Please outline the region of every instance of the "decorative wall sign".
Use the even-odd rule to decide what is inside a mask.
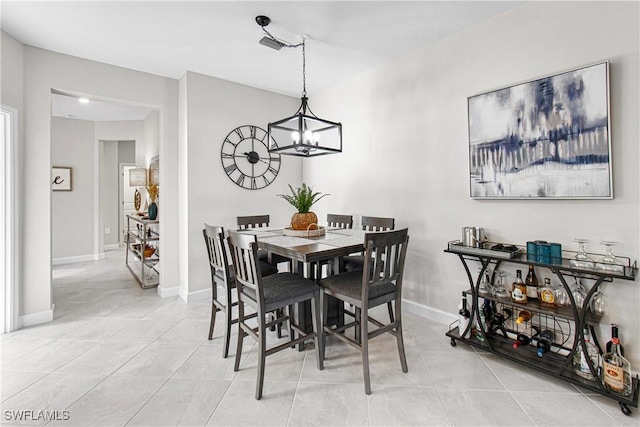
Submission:
[[[52,167],[51,183],[51,187],[53,191],[72,191],[72,168],[62,167]]]
[[[537,198],[556,199],[579,198],[613,198],[611,160],[608,70],[608,62],[604,62],[474,96],[468,98],[470,189],[472,198]]]

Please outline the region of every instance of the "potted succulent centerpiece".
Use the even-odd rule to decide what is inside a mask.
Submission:
[[[287,195],[279,194],[278,196],[284,199],[296,208],[298,212],[293,215],[291,219],[291,228],[294,230],[316,230],[318,221],[316,214],[310,211],[311,206],[329,194],[323,194],[319,192],[313,192],[312,188],[303,183],[302,186],[295,189],[290,185],[291,195]]]

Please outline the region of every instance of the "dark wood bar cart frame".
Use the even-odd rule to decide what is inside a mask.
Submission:
[[[486,249],[461,246],[458,242],[450,242],[445,252],[458,256],[466,272],[471,288],[464,293],[471,298],[472,319],[465,331],[460,331],[455,321],[450,327],[446,335],[451,338],[451,345],[455,346],[457,341],[471,345],[581,387],[587,390],[618,401],[623,413],[630,415],[629,405],[638,408],[638,376],[632,377],[632,392],[630,396],[624,396],[607,390],[601,380],[597,368],[587,356],[586,360],[596,381],[586,380],[574,373],[572,361],[579,345],[585,353],[587,349],[583,335],[583,327],[588,327],[594,343],[602,356],[602,347],[598,341],[596,327],[602,318],[589,310],[589,303],[603,282],[612,282],[616,280],[635,280],[637,273],[637,263],[628,258],[617,256],[618,262],[623,263],[623,273],[571,267],[570,260],[575,252],[565,250],[563,255],[571,254],[570,258],[563,258],[556,263],[538,262],[526,256],[523,248],[511,253],[501,253]],[[495,272],[503,263],[544,268],[555,274],[569,296],[570,306],[554,308],[543,307],[536,300],[530,301],[525,305],[512,302],[510,298],[501,298],[483,293],[479,294],[481,281],[487,269],[492,268],[491,282],[495,282]],[[525,309],[552,323],[564,323],[572,328],[572,339],[554,343],[554,350],[539,358],[536,352],[536,346],[524,345],[516,350],[512,346],[517,331],[509,330],[501,334],[489,334],[482,320],[479,302],[483,299],[489,300],[491,304],[497,304],[515,309]],[[586,279],[594,281],[581,307],[577,306],[566,279],[567,276],[579,279]],[[469,266],[469,261],[480,263],[479,272],[474,278]],[[472,336],[471,330],[475,324],[479,328],[477,332],[483,339]],[[603,255],[591,254],[595,260]]]

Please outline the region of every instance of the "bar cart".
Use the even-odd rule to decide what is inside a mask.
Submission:
[[[637,273],[637,262],[625,257],[617,257],[621,270],[616,272],[573,267],[570,261],[575,252],[564,250],[563,257],[570,254],[569,258],[546,259],[541,263],[538,258],[526,255],[524,247],[506,245],[514,250],[494,250],[495,244],[486,241],[480,248],[464,246],[458,241],[449,242],[446,252],[458,256],[465,270],[471,288],[462,293],[471,299],[471,320],[464,331],[460,331],[457,322],[452,323],[446,335],[451,338],[451,345],[455,347],[457,340],[521,364],[617,401],[624,415],[631,415],[630,406],[638,408],[638,375],[632,378],[631,394],[627,396],[613,392],[605,388],[598,371],[590,358],[586,357],[592,379],[588,380],[575,373],[573,367],[573,358],[580,348],[587,353],[583,330],[587,328],[601,356],[603,348],[598,341],[596,328],[602,317],[590,311],[589,304],[603,282],[618,280],[635,280]],[[493,270],[489,277],[491,286],[495,284],[497,270],[503,263],[516,266],[545,268],[557,277],[568,296],[569,304],[563,307],[548,308],[535,300],[522,304],[513,302],[510,297],[501,297],[482,290],[486,272]],[[536,320],[528,323],[532,343],[513,348],[516,338],[522,331],[522,326],[514,321],[515,313],[524,309],[533,314]],[[553,335],[550,351],[539,357],[532,328],[549,330]],[[567,277],[574,277],[576,282],[584,280],[593,282],[582,303],[576,301],[567,282]],[[502,318],[512,318],[501,325],[487,323],[486,312],[503,311]],[[479,263],[479,273],[474,277],[468,261]]]
[[[158,227],[159,220],[151,220],[147,218],[136,215],[127,215],[127,232],[126,236],[127,248],[125,258],[126,265],[143,289],[153,288],[159,286],[159,272],[157,269],[157,265],[160,260],[157,246],[160,239]]]

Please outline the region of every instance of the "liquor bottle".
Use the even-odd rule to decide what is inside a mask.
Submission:
[[[610,353],[612,348],[612,342],[613,338],[619,338],[618,333],[618,325],[612,323],[611,328],[611,335],[612,339],[606,344],[606,353]],[[622,356],[624,356],[624,348],[622,344],[618,344],[618,347]]]
[[[573,362],[574,372],[581,377],[591,381],[595,381],[597,377],[594,375],[589,366],[587,360],[587,356],[590,359],[596,371],[596,375],[599,370],[601,365],[600,360],[600,356],[598,348],[592,343],[588,327],[583,328],[583,340],[587,351],[586,355],[583,349],[582,345],[578,344],[577,350],[573,358]]]
[[[626,396],[632,395],[632,385],[629,361],[621,355],[619,339],[614,336],[611,341],[611,351],[606,353],[603,357],[604,383],[606,388],[611,391]]]
[[[527,298],[531,300],[538,300],[538,280],[535,274],[533,265],[529,265],[529,270],[525,280]]]
[[[513,344],[513,348],[517,349],[518,348],[523,345],[527,345],[531,343],[539,334],[540,330],[537,327],[533,326],[532,329],[532,335],[530,336],[524,333],[519,333],[517,336],[516,340]]]
[[[557,307],[556,298],[556,294],[555,290],[551,288],[550,278],[544,278],[544,284],[539,290],[539,301],[541,306],[549,307],[553,308]]]
[[[527,322],[531,319],[532,315],[532,313],[526,310],[521,310],[517,319],[516,318],[516,323],[518,324],[522,324]]]
[[[470,318],[471,320],[471,314],[467,307],[467,302],[465,292],[462,295],[462,300],[459,312],[459,333],[461,337],[466,338],[470,337],[471,328],[469,328]]]
[[[485,340],[484,335],[482,328],[485,327],[486,321],[485,323],[484,315],[482,311],[480,311],[479,314],[479,320],[478,322],[474,322],[475,324],[474,328],[475,332],[475,338],[482,342]]]
[[[522,280],[522,275],[521,270],[516,270],[516,280],[513,284],[513,288],[511,296],[512,296],[512,301],[518,303],[523,304],[527,304],[527,297],[526,286]]]
[[[544,354],[550,351],[554,339],[554,335],[553,331],[547,329],[547,330],[542,331],[537,339],[537,355],[540,357],[544,356]]]
[[[480,341],[485,341],[485,333],[488,333],[489,329],[489,323],[488,321],[491,317],[493,312],[493,308],[490,301],[488,299],[484,299],[482,306],[479,311],[479,320],[478,324],[476,328],[476,338]]]

